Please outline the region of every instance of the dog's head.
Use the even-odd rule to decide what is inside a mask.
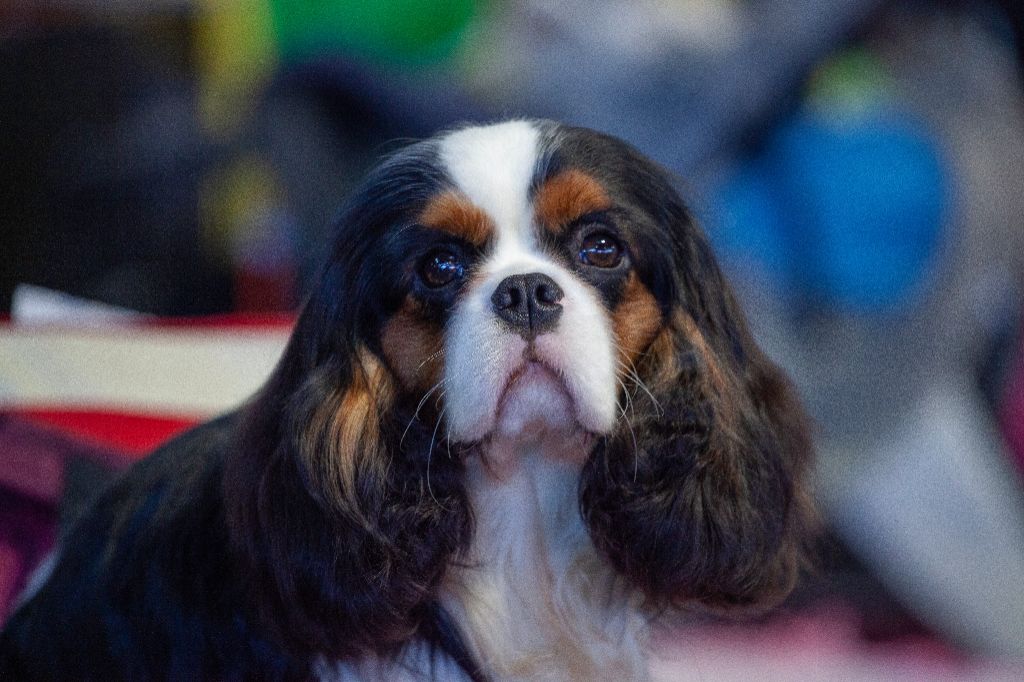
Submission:
[[[804,419],[788,382],[755,345],[708,245],[663,171],[621,141],[591,131],[543,122],[514,122],[458,130],[401,150],[376,168],[345,209],[327,263],[276,373],[247,412],[242,445],[228,463],[229,525],[252,578],[259,608],[282,638],[327,653],[382,650],[413,635],[446,569],[469,543],[473,528],[464,475],[466,458],[479,456],[497,480],[518,465],[517,453],[531,448],[579,467],[579,508],[596,548],[612,567],[656,605],[702,603],[717,607],[756,605],[783,597],[793,584],[810,509],[805,488],[811,449]]]

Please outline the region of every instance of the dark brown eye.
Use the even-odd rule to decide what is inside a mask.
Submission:
[[[594,267],[605,268],[614,268],[621,262],[623,254],[622,246],[616,238],[605,232],[595,232],[584,238],[580,247],[579,256],[581,262]]]
[[[464,272],[464,265],[456,254],[448,250],[441,249],[432,252],[420,263],[419,274],[423,282],[430,288],[438,288],[445,287],[463,276]]]

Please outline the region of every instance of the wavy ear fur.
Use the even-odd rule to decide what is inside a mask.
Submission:
[[[367,350],[359,350],[346,366],[327,365],[296,382],[286,362],[248,413],[240,451],[228,463],[225,477],[228,524],[258,617],[292,651],[346,657],[369,652],[386,653],[413,636],[426,614],[432,592],[448,563],[469,538],[470,517],[461,486],[461,466],[435,442],[429,491],[426,482],[426,458],[431,434],[417,422],[402,435],[411,414],[391,404],[390,380],[384,367]]]
[[[387,653],[409,639],[432,613],[430,599],[448,563],[468,542],[472,522],[462,485],[462,464],[432,432],[433,425],[412,419],[413,410],[379,349],[380,327],[396,303],[380,275],[383,260],[380,233],[399,211],[429,185],[413,163],[391,162],[368,180],[364,194],[356,197],[346,212],[331,257],[272,378],[244,413],[238,444],[225,463],[226,520],[241,573],[246,577],[254,615],[293,653],[343,658],[368,653]]]
[[[599,444],[584,468],[580,490],[581,510],[596,544],[620,573],[642,589],[654,604],[665,606],[698,602],[714,608],[767,606],[787,596],[795,581],[814,514],[806,481],[813,453],[807,422],[788,379],[763,354],[752,339],[739,308],[704,239],[678,203],[670,211],[675,273],[671,304],[664,306],[662,328],[637,363],[638,372],[657,402]]]

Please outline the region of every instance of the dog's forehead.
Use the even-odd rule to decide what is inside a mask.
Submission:
[[[426,224],[448,230],[479,245],[487,241],[493,243],[492,266],[507,261],[530,259],[538,253],[537,231],[558,232],[566,225],[586,214],[607,209],[612,205],[607,188],[582,166],[573,163],[559,150],[563,132],[553,124],[524,121],[512,121],[493,125],[464,128],[440,139],[438,158],[454,189],[431,202],[421,219]]]
[[[541,135],[536,125],[527,121],[511,121],[494,125],[466,128],[450,134],[442,139],[440,145],[440,157],[445,169],[455,185],[467,199],[484,211],[499,228],[507,228],[516,225],[529,224],[530,208],[529,196],[540,153]]]

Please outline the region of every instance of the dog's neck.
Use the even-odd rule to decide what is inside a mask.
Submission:
[[[464,563],[452,568],[445,584],[443,603],[461,626],[462,633],[478,662],[498,680],[563,680],[646,679],[646,624],[638,609],[638,597],[626,588],[594,550],[578,511],[577,492],[580,457],[552,457],[536,446],[519,452],[514,465],[496,474],[485,453],[468,461],[467,483],[475,520],[474,542]]]

